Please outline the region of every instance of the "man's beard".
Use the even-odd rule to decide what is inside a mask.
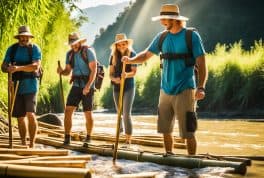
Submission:
[[[168,24],[167,28],[166,26],[167,30],[171,30],[173,26],[172,24]]]

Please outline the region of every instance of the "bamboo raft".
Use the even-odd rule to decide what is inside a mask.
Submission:
[[[69,150],[73,150],[90,154],[96,154],[104,156],[112,156],[114,147],[113,148],[114,136],[101,133],[96,133],[92,135],[92,140],[107,141],[107,144],[88,144],[84,145],[80,140],[84,138],[84,134],[76,132],[72,133],[71,137],[73,141],[70,145],[63,145],[64,131],[62,127],[39,122],[39,130],[36,142],[40,144],[52,146],[61,149],[50,149],[46,150],[40,149],[28,149],[20,145],[18,134],[13,137],[14,149],[7,149],[8,141],[8,135],[4,134],[0,134],[0,177],[10,177],[14,176],[19,177],[38,177],[75,178],[83,177],[87,178],[92,176],[92,171],[86,168],[86,163],[91,160],[91,155],[69,156]],[[137,149],[119,148],[117,152],[118,159],[125,159],[143,162],[149,162],[178,167],[188,168],[221,167],[229,167],[233,169],[232,172],[244,175],[247,170],[247,166],[251,165],[251,161],[252,160],[240,157],[209,155],[196,155],[192,156],[184,155],[177,155],[165,156],[160,153]],[[163,146],[163,140],[161,136],[140,135],[133,136],[132,143],[140,145],[156,147],[159,146]],[[115,175],[112,177],[143,177],[155,177],[160,173],[154,172],[145,172],[147,173],[123,175]],[[183,140],[175,137],[175,142],[174,147],[180,149],[185,149],[186,146]],[[125,140],[124,136],[120,136],[120,142],[124,142]]]

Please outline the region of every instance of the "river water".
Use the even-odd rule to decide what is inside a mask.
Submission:
[[[207,153],[222,155],[239,155],[260,156],[264,156],[264,122],[250,122],[246,120],[232,119],[219,120],[211,118],[209,119],[200,119],[198,122],[198,129],[197,133],[198,147],[197,154],[205,154]],[[249,178],[264,177],[264,161],[253,161],[253,165],[249,167],[246,175],[245,176],[228,173],[229,168],[211,168],[211,167],[200,169],[185,169],[177,167],[164,166],[152,163],[131,161],[127,160],[117,160],[118,169],[112,165],[112,157],[103,157],[95,155],[93,161],[88,164],[88,167],[94,171],[94,177],[102,178],[111,177],[116,174],[122,174],[146,172],[159,172],[158,177],[164,177],[168,178],[179,177],[211,177],[220,178],[224,177],[233,178],[241,178],[245,177]],[[156,123],[157,117],[153,115],[136,115],[132,117],[133,123],[133,134],[138,135],[148,135],[150,134],[157,135],[156,128]],[[116,125],[116,114],[94,113],[94,132],[100,132],[110,134],[114,134]],[[85,130],[84,117],[82,113],[75,113],[73,121],[73,130],[83,131]],[[174,149],[174,153],[186,154],[186,150],[178,149]],[[153,147],[151,151],[163,152],[163,148]],[[173,135],[178,136],[178,128],[176,123]],[[137,145],[132,145],[131,147],[137,148]]]

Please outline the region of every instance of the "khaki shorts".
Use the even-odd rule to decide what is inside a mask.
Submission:
[[[195,90],[193,89],[188,89],[176,95],[167,95],[164,91],[160,90],[160,93],[158,109],[158,132],[161,133],[172,133],[174,128],[175,120],[176,119],[178,120],[179,134],[180,138],[193,138],[194,136],[194,132],[188,132],[186,126],[186,114],[188,111],[193,112],[197,111],[196,110]]]

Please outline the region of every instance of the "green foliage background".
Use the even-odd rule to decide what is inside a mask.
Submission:
[[[29,25],[31,32],[35,37],[32,41],[39,45],[42,50],[42,66],[44,69],[44,74],[38,97],[38,113],[41,113],[53,111],[61,111],[62,107],[60,105],[58,86],[58,76],[56,72],[57,64],[57,60],[61,60],[63,65],[65,58],[65,54],[69,47],[66,45],[68,34],[77,29],[76,20],[70,18],[70,13],[69,9],[74,7],[73,1],[69,0],[12,0],[14,1],[6,0],[0,0],[0,10],[1,14],[0,19],[0,58],[2,63],[6,51],[9,46],[18,41],[12,37],[19,32],[17,32],[19,25]],[[0,99],[3,103],[7,103],[7,75],[1,72],[0,75]],[[68,87],[65,84],[65,89]],[[66,4],[68,8],[66,9]]]
[[[229,111],[241,113],[248,113],[252,112],[257,116],[264,108],[264,45],[261,40],[256,42],[254,47],[249,51],[243,50],[241,46],[241,42],[235,44],[229,47],[225,45],[217,45],[214,51],[206,56],[209,72],[209,76],[206,88],[206,98],[199,102],[199,111],[212,112],[224,112]],[[148,60],[148,62],[138,67],[136,78],[136,95],[134,105],[134,111],[137,110],[148,113],[151,112],[155,112],[157,107],[160,87],[160,74],[161,70],[159,66],[159,57],[155,56]],[[100,97],[100,103],[105,108],[114,108],[111,88],[109,78],[106,78],[103,91]]]
[[[65,54],[68,49],[66,44],[68,35],[71,31],[76,31],[81,22],[70,18],[70,11],[74,6],[74,0],[0,0],[0,58],[2,62],[7,48],[16,41],[13,37],[17,32],[18,27],[25,24],[30,26],[31,30],[35,37],[33,41],[41,47],[43,54],[42,65],[44,69],[44,76],[38,97],[38,114],[49,112],[62,112],[58,82],[60,77],[56,74],[57,62],[59,59],[63,65],[65,58]],[[215,112],[228,111],[233,111],[244,112],[251,111],[256,114],[264,109],[264,48],[263,43],[260,39],[250,50],[245,50],[241,42],[231,45],[217,45],[215,48],[215,43],[209,43],[214,50],[207,55],[208,66],[209,70],[209,77],[206,89],[206,99],[199,103],[199,111],[211,111]],[[127,8],[117,17],[117,21],[111,25],[97,38],[94,45],[97,53],[98,59],[107,66],[110,50],[107,50],[114,39],[115,33],[125,32],[130,37],[135,40],[135,45],[137,52],[143,49],[149,44],[155,33],[162,30],[158,23],[150,23],[149,17],[157,14],[161,3],[174,3],[179,1],[170,0],[164,1],[155,1],[138,0]],[[160,78],[159,57],[154,57],[144,64],[139,65],[136,77],[136,95],[134,105],[134,110],[139,110],[142,112],[148,111],[155,112],[158,101],[160,82]],[[102,89],[95,93],[95,104],[97,108],[101,107],[110,109],[114,107],[112,92],[108,71],[105,67],[106,75],[104,80]],[[216,36],[220,35],[226,39],[230,38],[232,42],[238,39],[246,39],[246,43],[249,47],[251,41],[247,38],[240,36],[240,38],[229,29],[228,33],[222,33],[210,28],[215,26],[213,21],[209,19],[209,24],[204,25],[195,22],[200,22],[197,20],[191,22],[194,26],[202,27],[202,29],[209,29],[209,32],[201,30],[203,39],[210,42],[212,34]],[[0,72],[0,105],[7,105],[7,74]],[[185,7],[182,9],[186,16],[191,16],[198,19],[203,19],[203,5],[197,6],[197,17],[187,9],[191,4],[189,0],[178,2]],[[258,40],[263,36],[261,23],[258,23],[258,30],[246,29],[251,39]],[[244,7],[249,7],[247,1],[241,0],[241,9],[236,9],[238,15],[245,11]],[[65,99],[69,89],[68,78],[64,77],[63,81]],[[228,3],[224,0],[221,7],[227,7]],[[142,12],[148,12],[147,17],[143,16]],[[225,42],[222,38],[214,41]],[[256,37],[250,33],[256,31]],[[151,12],[147,11],[147,7],[153,10]],[[213,9],[220,6],[209,6]],[[146,31],[150,31],[150,35],[146,35]],[[4,106],[0,106],[1,110],[4,110]],[[248,17],[247,22],[253,19]],[[258,8],[253,11],[259,12]],[[236,36],[232,39],[230,35]],[[143,24],[150,24],[147,27]]]

